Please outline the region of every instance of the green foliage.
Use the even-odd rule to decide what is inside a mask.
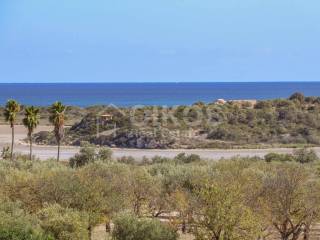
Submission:
[[[122,156],[122,157],[117,159],[118,162],[121,163],[132,165],[135,165],[136,164],[136,160],[131,156]]]
[[[8,100],[7,104],[6,104],[4,112],[5,120],[10,123],[11,127],[14,125],[18,114],[20,110],[20,105],[17,101],[13,100]]]
[[[1,152],[1,158],[5,159],[9,159],[10,157],[10,147],[3,147],[2,151]]]
[[[12,137],[11,145],[11,149],[10,156],[11,160],[13,160],[13,156],[14,140],[14,127],[16,122],[17,116],[17,115],[20,111],[20,105],[17,101],[13,100],[8,100],[7,104],[6,104],[4,112],[5,120],[9,123],[12,130],[12,134],[11,139]]]
[[[88,218],[83,214],[77,211],[68,208],[64,208],[57,204],[53,204],[55,205],[50,205],[46,206],[40,211],[38,215],[41,222],[40,223],[41,227],[47,232],[51,234],[55,239],[60,240],[75,240],[73,239],[82,240],[87,240],[89,235],[88,234]]]
[[[49,119],[52,124],[56,127],[56,126],[59,127],[62,125],[64,125],[65,118],[65,114],[66,106],[64,105],[60,102],[56,102],[52,104],[52,105],[49,109],[50,115]]]
[[[93,163],[96,159],[95,147],[89,144],[85,143],[80,149],[79,153],[77,153],[74,157],[70,158],[69,162],[70,166],[74,168],[77,167],[81,167],[89,163]]]
[[[311,163],[319,160],[318,156],[317,155],[314,150],[310,149],[309,151],[307,148],[302,148],[304,149],[299,149],[294,152],[294,155],[297,162],[302,163]]]
[[[79,152],[73,157],[69,159],[69,165],[74,168],[84,166],[90,163],[93,163],[97,161],[106,162],[108,162],[112,160],[112,151],[108,148],[104,147],[100,148],[98,152],[96,150],[95,146],[90,144],[86,142],[83,142]]]
[[[195,231],[196,240],[208,240],[231,239],[238,240],[257,239],[260,232],[258,220],[254,213],[244,202],[244,196],[242,195],[240,187],[235,184],[231,185],[227,185],[209,184],[209,185],[202,187],[198,195],[199,204],[196,208],[197,216],[195,220],[196,224]]]
[[[177,155],[174,159],[174,161],[178,163],[182,163],[186,164],[196,162],[200,162],[201,160],[200,156],[195,154],[186,155],[185,153],[181,153]]]
[[[161,223],[157,220],[147,219],[140,219],[136,217],[129,215],[123,215],[116,218],[114,222],[115,226],[114,230],[112,234],[114,240],[178,240],[178,234],[170,227],[166,225]]]
[[[156,156],[151,159],[151,161],[148,159],[144,159],[144,165],[157,164],[166,163],[183,164],[198,163],[202,161],[199,155],[195,154],[192,154],[188,155],[184,153],[181,153],[172,159],[166,157]]]
[[[287,164],[279,164],[281,165],[271,166],[265,176],[261,180],[261,195],[257,209],[257,211],[261,212],[270,225],[275,226],[275,228],[284,240],[293,239],[299,239],[304,229],[310,229],[312,222],[319,220],[320,188],[319,181],[312,179],[311,174],[303,165]]]
[[[112,160],[112,154],[113,154],[111,149],[106,147],[101,147],[98,152],[98,153],[97,157],[99,161],[106,162],[108,162]]]
[[[40,119],[39,113],[39,109],[34,107],[35,106],[25,107],[25,119],[24,117],[23,122],[24,126],[28,129],[28,136],[32,136],[31,135],[36,127],[38,126],[39,122],[39,117]]]
[[[283,162],[290,162],[295,160],[294,156],[291,154],[282,154],[274,153],[270,153],[266,155],[265,154],[265,158],[264,156],[266,162],[272,162],[276,161]]]
[[[101,145],[134,148],[179,148],[183,147],[192,148],[217,148],[252,147],[256,148],[270,146],[293,146],[298,147],[320,145],[320,98],[314,97],[305,97],[300,93],[295,93],[288,99],[279,99],[264,101],[259,101],[255,104],[245,101],[241,104],[231,103],[226,103],[222,105],[198,103],[190,106],[182,106],[165,108],[155,107],[143,107],[136,109],[128,108],[114,109],[103,106],[96,106],[85,109],[70,108],[70,112],[66,112],[73,120],[74,125],[66,131],[64,140],[66,144],[78,145],[83,141]],[[98,129],[103,132],[113,130],[115,123],[118,129],[112,134],[96,136],[97,128],[97,118],[102,111],[113,115],[112,124],[101,124]],[[55,144],[54,138],[51,134],[38,133],[35,138],[44,143]],[[55,119],[59,120],[59,114],[50,107],[49,111],[51,122]],[[40,114],[45,116],[49,113],[43,109]],[[58,105],[54,107],[61,110]]]
[[[219,140],[232,141],[242,140],[247,136],[241,132],[237,127],[228,125],[221,125],[216,128],[212,128],[214,129],[210,132],[209,131],[208,138],[211,139]]]
[[[0,201],[0,240],[53,240],[55,239],[47,235],[46,235],[39,225],[37,219],[29,215],[22,210],[19,204],[7,201]]]
[[[319,158],[313,149],[302,148],[294,151],[293,154],[287,154],[271,153],[267,154],[264,158],[266,162],[275,162],[273,161],[282,162],[290,162],[295,161],[303,164],[307,163],[311,163],[315,162],[319,160]]]
[[[39,109],[34,107],[35,106],[25,107],[25,118],[23,119],[23,123],[26,128],[27,128],[28,132],[28,134],[27,134],[29,139],[30,149],[29,159],[32,160],[32,135],[39,123],[39,117],[40,119],[39,113]]]
[[[187,231],[199,240],[225,239],[240,240],[262,238],[268,234],[268,230],[283,232],[280,228],[291,229],[286,223],[293,222],[299,237],[303,237],[305,227],[315,225],[320,217],[320,180],[317,168],[319,164],[313,151],[306,149],[300,149],[289,155],[269,154],[263,159],[258,157],[248,158],[239,157],[217,161],[205,161],[194,155],[179,154],[175,159],[157,157],[150,160],[146,158],[144,164],[131,157],[133,163],[127,164],[107,160],[101,162],[102,158],[109,159],[111,153],[107,150],[100,155],[91,145],[83,144],[83,155],[93,160],[88,161],[80,167],[71,168],[68,164],[52,161],[26,161],[25,156],[17,156],[16,162],[0,161],[0,198],[9,199],[0,203],[0,232],[6,239],[13,240],[22,239],[31,240],[50,239],[44,233],[52,235],[54,239],[88,239],[91,231],[96,225],[115,223],[114,240],[153,239],[176,239],[178,230]],[[165,224],[154,219],[167,219]],[[115,217],[124,212],[132,214]],[[278,230],[271,226],[280,226]]]
[[[132,209],[135,215],[140,216],[142,215],[144,209],[143,208],[148,200],[152,195],[153,191],[157,186],[153,183],[156,183],[149,173],[146,168],[142,167],[136,167],[131,169],[131,171],[128,192],[127,191],[128,196],[132,202]]]
[[[293,94],[288,98],[291,100],[296,100],[300,102],[303,102],[305,99],[304,95],[301,93],[297,92]]]
[[[66,106],[64,105],[60,102],[55,102],[49,109],[50,114],[49,119],[49,121],[53,124],[54,128],[54,133],[58,146],[57,162],[58,160],[59,162],[60,154],[60,146],[61,142],[64,137],[64,127],[66,118],[65,116]]]

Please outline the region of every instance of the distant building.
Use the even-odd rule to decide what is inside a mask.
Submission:
[[[102,120],[106,121],[110,121],[113,120],[113,115],[109,114],[104,114],[100,116]]]
[[[227,101],[223,99],[217,99],[215,103],[216,104],[223,105],[227,103]]]
[[[219,105],[223,105],[227,103],[231,103],[237,105],[241,107],[253,107],[257,104],[257,100],[252,99],[246,100],[230,100],[226,101],[225,99],[217,99],[215,102],[215,104]]]

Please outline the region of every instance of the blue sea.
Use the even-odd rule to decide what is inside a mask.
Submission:
[[[300,92],[308,96],[320,96],[320,82],[271,82],[267,83],[249,82],[247,83],[68,83],[22,84],[18,83],[14,84],[8,83],[4,84],[0,84],[0,105],[4,105],[8,99],[15,99],[24,104],[28,105],[47,106],[58,100],[63,102],[68,105],[72,105],[84,107],[94,105],[106,105],[113,104],[117,106],[150,105],[172,106],[177,105],[189,105],[198,101],[202,101],[208,103],[220,98],[228,100],[243,99],[263,99],[288,98],[293,92]]]

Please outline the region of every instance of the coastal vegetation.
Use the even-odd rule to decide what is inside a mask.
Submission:
[[[154,106],[119,108],[112,106],[94,106],[86,108],[70,107],[60,109],[63,116],[64,134],[59,136],[59,126],[48,120],[55,111],[50,108],[40,108],[40,124],[52,124],[56,126],[54,132],[40,132],[34,135],[34,141],[38,144],[61,145],[59,144],[80,146],[81,142],[86,141],[92,144],[111,147],[137,148],[144,149],[184,148],[255,148],[320,146],[320,97],[306,97],[299,93],[295,93],[288,99],[278,99],[262,101],[232,101],[208,103],[199,102],[189,106],[182,106],[168,107]],[[16,123],[22,119],[18,114]]]
[[[87,113],[81,119],[65,129],[65,124],[70,115],[67,107],[60,102],[55,103],[45,111],[50,123],[54,128],[53,133],[33,133],[41,122],[43,109],[32,106],[21,106],[14,100],[8,101],[3,113],[12,130],[12,145],[14,141],[14,126],[21,120],[27,130],[27,135],[30,145],[30,155],[25,155],[13,152],[14,148],[5,147],[2,151],[0,165],[0,240],[106,240],[275,240],[311,240],[320,238],[314,231],[320,221],[320,160],[314,150],[305,146],[316,145],[318,131],[317,114],[320,108],[317,98],[307,98],[300,94],[294,94],[287,100],[261,101],[249,106],[248,102],[216,104],[198,103],[188,107],[171,108],[173,118],[169,121],[165,112],[155,112],[154,108],[120,109],[100,106],[86,109]],[[112,154],[111,145],[147,148],[160,148],[176,146],[192,147],[183,142],[187,138],[197,143],[201,140],[207,144],[219,140],[222,146],[229,143],[231,148],[252,142],[258,143],[301,144],[306,147],[296,149],[292,154],[269,153],[263,157],[221,159],[217,161],[204,160],[198,155],[181,153],[173,158],[159,157],[136,159],[129,156],[117,158]],[[39,143],[40,135],[46,135],[42,139],[58,145],[57,159],[42,161],[32,154],[32,141]],[[62,143],[80,145],[80,151],[67,162],[59,161],[60,147]],[[247,140],[232,138],[234,142],[228,141],[230,135],[224,133],[229,129],[247,132]],[[196,132],[200,134],[167,138],[163,131],[169,134],[176,130]],[[200,122],[195,112],[199,107],[205,115]],[[156,124],[166,119],[165,129]],[[216,121],[208,112],[216,112]],[[280,126],[284,129],[280,133],[274,130]],[[268,139],[261,138],[261,133],[268,134]],[[185,108],[187,108],[188,124],[185,118]],[[280,141],[290,138],[289,143]],[[219,115],[224,122],[219,123]],[[99,238],[96,229],[100,229]]]
[[[56,145],[73,145],[80,146],[81,142],[86,141],[92,144],[111,147],[137,148],[144,149],[187,148],[255,148],[320,146],[320,97],[306,97],[299,93],[295,93],[290,98],[261,101],[232,101],[208,103],[199,102],[189,106],[181,106],[167,107],[155,106],[135,107],[95,106],[84,108],[65,106],[61,103],[55,106],[39,108],[40,125],[49,125],[53,124],[55,128],[53,132],[41,132],[34,134],[33,139],[37,144]],[[23,117],[23,111],[12,113],[16,124],[22,123]],[[0,114],[5,111],[9,113],[8,108],[0,109]],[[21,111],[27,107],[22,105]]]
[[[13,240],[20,239],[63,240],[86,239],[101,240],[107,239],[120,240],[213,240],[225,239],[236,240],[269,240],[279,239],[283,240],[314,239],[314,228],[320,220],[320,160],[311,150],[303,149],[285,157],[279,155],[249,158],[235,158],[215,161],[206,161],[195,155],[180,154],[173,159],[160,157],[146,158],[141,161],[113,157],[109,149],[98,149],[88,143],[83,143],[81,152],[67,164],[56,160],[40,161],[34,158],[31,162],[28,156],[18,155],[14,162],[5,159],[0,162],[0,239]],[[99,238],[96,229],[100,229]]]

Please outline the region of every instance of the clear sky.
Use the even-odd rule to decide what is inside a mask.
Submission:
[[[99,82],[172,81],[177,82],[190,81],[320,81],[320,0],[90,0],[0,0],[0,82]]]

